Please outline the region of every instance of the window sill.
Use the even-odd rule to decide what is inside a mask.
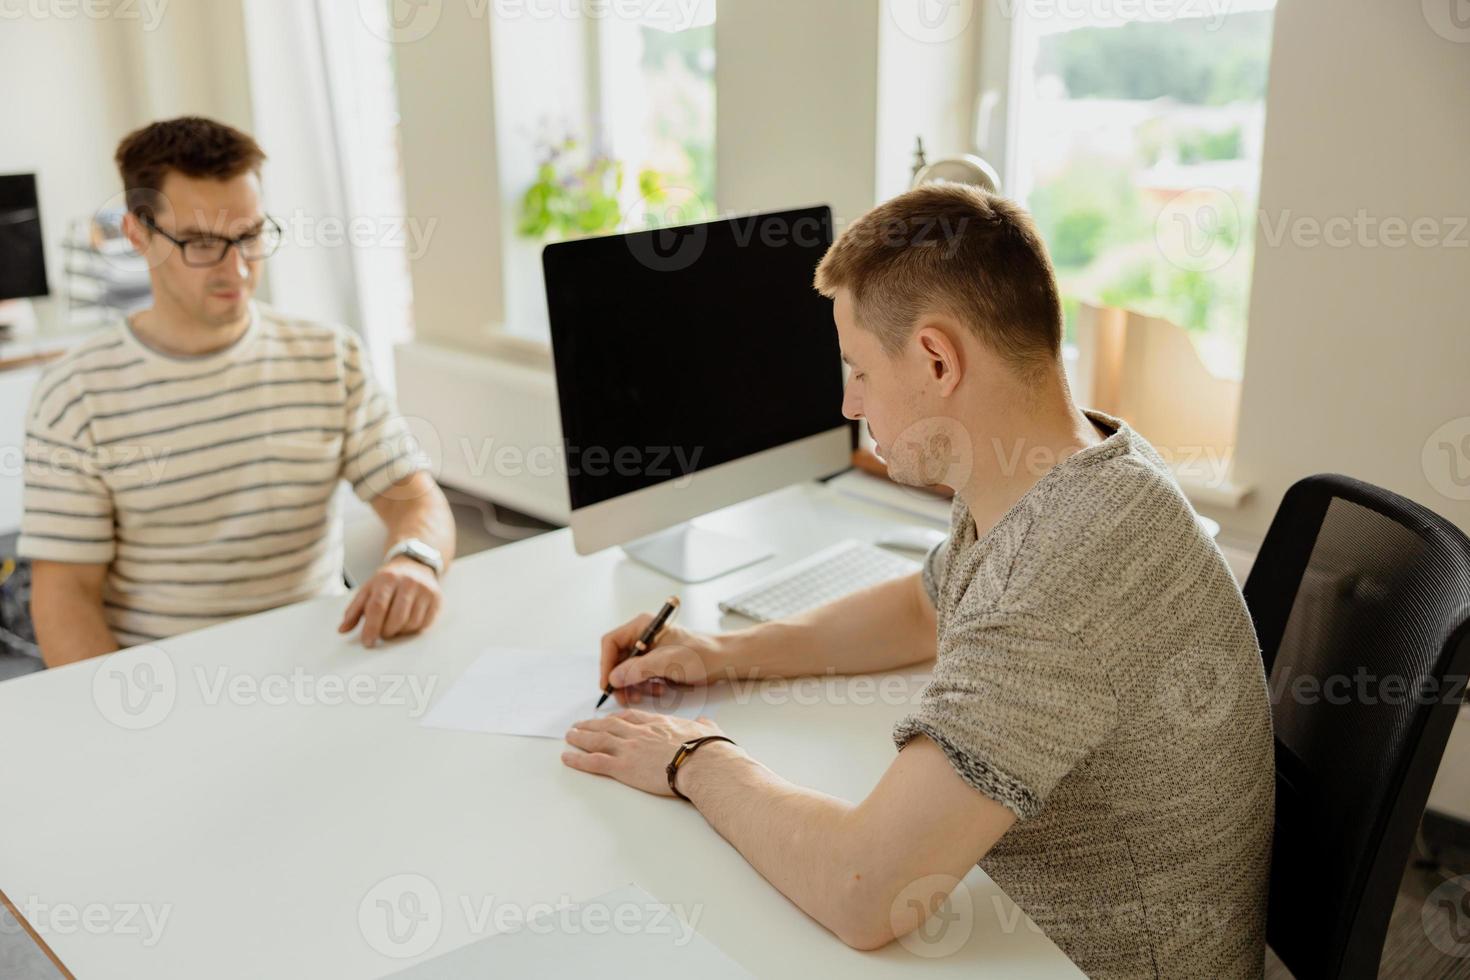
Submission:
[[[522,334],[511,333],[503,327],[490,325],[470,335],[443,336],[419,334],[405,344],[395,345],[396,347],[427,348],[434,351],[463,353],[550,373],[553,366],[550,346],[548,342]]]
[[[528,367],[551,369],[553,364],[551,348],[548,341],[509,332],[503,328],[492,330],[484,352],[491,356],[503,358]]]
[[[1247,485],[1237,484],[1228,478],[1218,481],[1208,481],[1196,476],[1176,474],[1176,479],[1188,499],[1193,505],[1233,510],[1240,507],[1253,488]]]

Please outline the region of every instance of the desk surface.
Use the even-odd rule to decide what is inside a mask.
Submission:
[[[946,938],[916,953],[897,943],[873,954],[850,950],[783,898],[689,807],[563,768],[561,742],[420,728],[415,690],[443,693],[486,644],[592,648],[606,627],[659,605],[673,584],[614,550],[579,559],[565,530],[465,559],[447,577],[445,612],[429,634],[368,652],[334,634],[342,599],[310,602],[0,685],[0,742],[6,753],[0,888],[78,978],[377,977],[488,935],[486,908],[534,911],[539,904],[588,900],[634,881],[662,902],[698,912],[697,930],[757,976],[1073,977],[1081,975],[978,868],[965,879]],[[760,760],[794,781],[849,799],[862,799],[894,757],[888,731],[922,689],[923,675],[874,681],[836,678],[719,701],[715,718]],[[684,588],[681,624],[703,630],[739,625],[718,613],[716,601],[777,567],[847,536],[870,538],[903,517],[814,485],[799,485],[709,516],[701,524],[765,541],[778,557],[709,584]],[[440,911],[416,937],[426,952],[401,959],[414,946],[386,944],[372,918],[378,902],[424,912],[437,895]]]

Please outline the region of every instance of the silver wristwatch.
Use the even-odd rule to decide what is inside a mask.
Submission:
[[[383,560],[384,564],[399,556],[405,556],[432,569],[437,576],[442,575],[444,564],[441,552],[419,539],[410,538],[398,542],[388,551]]]

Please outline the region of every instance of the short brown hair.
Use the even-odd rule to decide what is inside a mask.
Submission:
[[[1063,314],[1056,279],[1044,244],[1028,212],[1009,200],[962,184],[932,184],[919,187],[876,207],[846,229],[825,256],[816,272],[816,289],[831,299],[843,287],[851,291],[857,321],[877,334],[887,353],[896,353],[908,338],[917,320],[926,313],[943,312],[966,324],[982,341],[1028,373],[1060,358]]]
[[[230,126],[203,117],[190,116],[155,122],[129,134],[120,142],[114,157],[125,188],[127,209],[140,217],[149,215],[156,209],[164,180],[170,171],[175,171],[187,177],[227,180],[252,172],[258,175],[266,156],[251,136]]]

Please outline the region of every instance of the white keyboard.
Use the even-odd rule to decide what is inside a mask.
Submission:
[[[855,540],[848,540],[812,555],[769,576],[740,594],[718,603],[723,612],[740,614],[759,621],[780,619],[815,608],[864,588],[913,573],[920,568],[919,563],[893,554],[876,546]]]

